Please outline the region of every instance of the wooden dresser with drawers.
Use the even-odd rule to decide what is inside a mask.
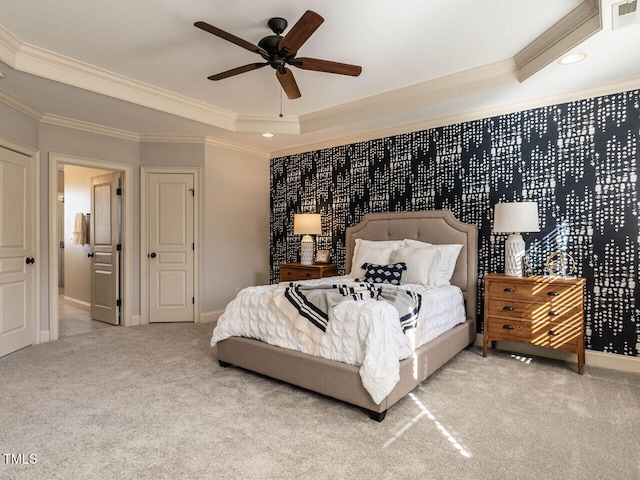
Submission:
[[[286,282],[303,280],[316,279],[337,275],[337,266],[334,264],[312,264],[310,265],[298,263],[284,263],[280,265],[280,282]]]
[[[513,277],[502,274],[485,274],[483,356],[486,357],[490,341],[493,349],[496,341],[508,341],[525,343],[577,353],[579,375],[583,373],[585,355],[584,344],[584,291],[585,279],[538,276],[526,277]]]

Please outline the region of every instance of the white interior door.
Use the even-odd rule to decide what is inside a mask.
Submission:
[[[93,319],[116,325],[120,323],[119,307],[118,303],[120,282],[119,254],[118,247],[120,243],[120,206],[117,192],[120,187],[120,172],[92,177],[91,198],[91,219],[89,232],[91,251],[91,315]]]
[[[33,183],[34,179],[34,159],[0,147],[0,357],[32,344],[35,312],[34,251],[34,238],[35,220]]]
[[[153,173],[148,176],[148,251],[147,255],[149,278],[149,319],[150,323],[163,322],[194,322],[194,174]]]

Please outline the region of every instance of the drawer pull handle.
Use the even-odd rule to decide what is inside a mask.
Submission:
[[[505,306],[504,305],[503,310],[508,311],[513,311],[514,309],[514,307],[510,306]]]
[[[550,296],[558,296],[560,295],[559,292],[553,291],[547,292],[547,295]]]
[[[508,330],[512,330],[515,328],[512,325],[506,324],[501,327],[504,329]]]
[[[508,287],[503,290],[503,292],[510,293],[515,293],[515,289],[513,288]]]
[[[551,330],[547,333],[551,336],[557,336],[559,333],[555,331]]]
[[[549,311],[548,314],[548,316],[557,316],[560,314],[557,312],[553,311]]]

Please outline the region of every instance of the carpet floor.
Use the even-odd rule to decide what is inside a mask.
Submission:
[[[236,368],[220,368],[209,345],[211,324],[164,324],[97,331],[23,349],[0,360],[0,479],[511,479],[640,479],[640,376],[586,366],[584,376],[577,375],[575,364],[492,351],[486,359],[475,346],[462,352],[391,409],[382,423],[373,422],[361,409]]]

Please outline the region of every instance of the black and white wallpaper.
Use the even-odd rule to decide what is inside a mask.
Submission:
[[[640,288],[638,281],[640,258],[639,186],[638,179],[640,144],[640,91],[636,90],[359,143],[273,159],[271,165],[271,281],[278,282],[279,263],[298,261],[300,236],[293,235],[293,216],[297,213],[321,213],[324,233],[316,237],[316,248],[331,249],[332,261],[343,269],[345,253],[345,228],[359,222],[366,212],[449,209],[459,220],[479,225],[479,291],[478,309],[481,313],[484,274],[504,271],[503,258],[505,235],[492,233],[493,205],[500,201],[537,201],[539,206],[541,232],[524,235],[535,273],[544,274],[544,260],[555,251],[567,251],[577,262],[577,275],[586,278],[586,345],[588,349],[631,356],[640,356]]]

